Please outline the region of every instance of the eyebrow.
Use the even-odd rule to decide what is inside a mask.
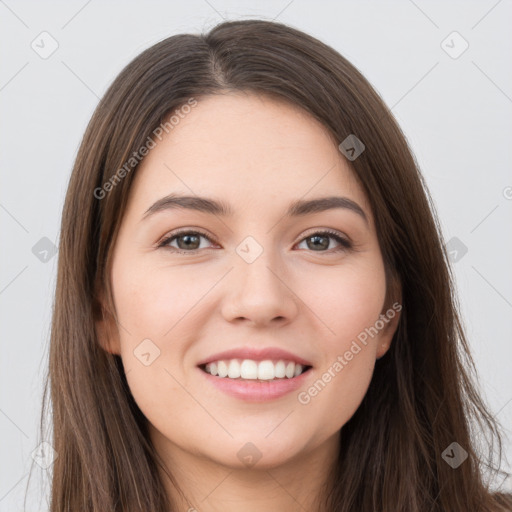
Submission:
[[[230,205],[222,201],[204,197],[170,194],[158,200],[146,210],[141,220],[145,219],[158,212],[176,209],[187,209],[225,217],[232,217],[234,213]],[[359,215],[368,225],[368,219],[363,209],[355,202],[347,197],[335,196],[329,196],[308,200],[296,200],[291,203],[285,215],[288,217],[296,217],[340,208],[349,210]]]

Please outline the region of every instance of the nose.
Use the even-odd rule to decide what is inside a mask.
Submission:
[[[229,292],[225,298],[222,310],[223,315],[226,320],[232,322],[240,322],[244,320],[254,326],[271,326],[278,323],[283,324],[291,322],[298,314],[298,303],[299,299],[293,290],[294,286],[289,275],[282,271],[282,267],[276,264],[276,260],[270,257],[270,251],[264,251],[253,263],[248,263],[235,254],[235,266],[225,285]]]

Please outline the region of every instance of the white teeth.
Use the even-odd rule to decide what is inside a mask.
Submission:
[[[219,377],[226,377],[228,374],[228,368],[227,364],[223,361],[219,361],[217,370]]]
[[[239,362],[236,360],[232,360],[229,362],[228,371],[228,377],[234,379],[239,378],[241,375],[241,370]]]
[[[254,361],[250,360],[243,360],[242,364],[241,365],[241,377],[244,379],[257,379],[258,373],[258,365],[259,364]]]
[[[264,360],[266,361],[261,361],[258,365],[258,379],[263,380],[270,380],[274,379],[275,373],[274,364],[269,360]]]
[[[275,377],[278,378],[284,378],[286,373],[286,369],[284,361],[278,361],[276,365],[275,366]]]
[[[223,378],[255,380],[269,380],[298,377],[304,369],[303,365],[291,361],[277,360],[279,361],[266,360],[257,362],[253,360],[247,359],[242,360],[238,359],[222,360],[205,364],[205,371],[214,376],[218,376]]]

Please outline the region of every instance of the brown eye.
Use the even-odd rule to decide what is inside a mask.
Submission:
[[[352,246],[350,242],[335,232],[327,231],[312,234],[302,240],[301,243],[306,242],[308,249],[309,249],[315,252],[336,252],[350,249]],[[323,250],[325,249],[329,249],[330,243],[329,239],[333,239],[341,246],[331,251]]]
[[[205,239],[211,242],[212,240],[204,233],[197,231],[182,231],[177,233],[172,234],[164,239],[157,247],[161,247],[168,248],[177,252],[186,253],[192,253],[204,247],[201,247],[201,238]],[[170,245],[176,240],[177,246]]]

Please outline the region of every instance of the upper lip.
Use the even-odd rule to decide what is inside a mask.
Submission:
[[[197,365],[200,366],[214,361],[234,359],[249,359],[257,361],[268,360],[286,360],[301,364],[304,366],[313,366],[310,362],[286,350],[275,347],[254,348],[246,347],[240,347],[214,354],[200,361]]]

